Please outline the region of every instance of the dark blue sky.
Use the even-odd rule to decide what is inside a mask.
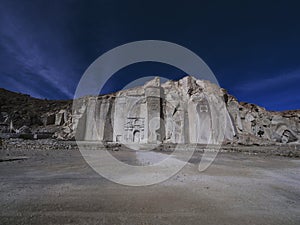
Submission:
[[[200,56],[214,72],[221,86],[225,88],[240,100],[257,104],[272,110],[300,109],[300,17],[298,1],[152,1],[119,1],[107,0],[89,1],[53,0],[49,1],[43,0],[30,1],[0,0],[0,86],[7,89],[29,94],[36,97],[52,99],[65,99],[72,98],[78,82],[83,73],[92,62],[103,53],[115,47],[128,42],[153,39],[173,42],[188,48]],[[128,67],[116,73],[102,92],[116,91],[131,81],[141,76],[148,76],[159,75],[175,79],[184,76],[183,72],[169,66],[158,63],[140,63]]]

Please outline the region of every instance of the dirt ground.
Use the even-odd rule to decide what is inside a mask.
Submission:
[[[253,156],[240,153],[219,153],[213,164],[206,171],[201,173],[197,170],[200,157],[200,153],[194,155],[189,164],[177,174],[168,180],[159,184],[145,187],[132,187],[120,185],[107,180],[96,173],[84,160],[78,150],[23,150],[9,151],[1,150],[0,160],[0,224],[108,224],[149,225],[168,224],[172,225],[205,224],[240,224],[270,224],[300,224],[300,160],[289,158],[270,156]],[[134,164],[135,160],[132,155],[124,151],[113,152],[118,158]]]

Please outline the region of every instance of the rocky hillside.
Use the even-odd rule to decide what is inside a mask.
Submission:
[[[247,144],[262,144],[270,142],[285,143],[299,143],[300,137],[300,110],[296,110],[286,111],[280,112],[268,111],[264,108],[253,104],[242,102],[238,102],[236,98],[230,95],[226,95],[226,105],[236,129],[237,134],[235,139],[238,143]]]
[[[55,121],[55,114],[57,114],[62,110],[70,110],[72,101],[60,101],[54,100],[38,99],[34,98],[29,95],[18,93],[13,92],[0,88],[0,132],[4,133],[9,131],[14,132],[18,132],[26,127],[33,131],[44,128],[49,124],[51,117],[50,115],[53,115],[51,119]]]
[[[123,91],[104,96],[97,97],[95,101],[104,102],[114,101],[117,96],[122,97],[134,92],[140,95],[149,84],[157,83],[162,89],[165,95],[173,102],[182,97],[194,100],[192,101],[203,101],[202,94],[213,96],[215,92],[224,99],[233,128],[234,137],[226,142],[248,145],[256,144],[261,145],[279,143],[299,143],[300,137],[300,110],[280,112],[272,112],[254,104],[240,102],[225,90],[214,85],[207,81],[201,81],[191,77],[186,77],[179,81],[169,81],[161,85],[157,80],[148,83],[143,87]],[[79,108],[72,115],[72,101],[45,100],[33,98],[28,95],[8,91],[4,89],[0,89],[0,133],[47,133],[51,133],[53,138],[66,139],[73,139],[75,130],[82,119],[86,116],[88,109],[87,105],[94,97],[87,97],[80,100]],[[185,110],[178,108],[174,108],[172,116],[179,110]],[[125,124],[120,124],[120,129],[124,129]],[[167,132],[163,141],[167,139]],[[141,125],[144,121],[140,121]]]

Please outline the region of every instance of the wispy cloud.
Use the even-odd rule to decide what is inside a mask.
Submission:
[[[10,76],[15,78],[14,80],[22,80],[24,85],[30,86],[33,90],[39,86],[41,82],[35,82],[41,80],[48,85],[43,88],[48,88],[57,92],[61,93],[60,96],[64,96],[70,99],[73,95],[73,92],[68,84],[67,78],[66,74],[63,74],[66,70],[64,63],[57,63],[61,51],[56,52],[57,56],[52,53],[61,47],[61,42],[50,51],[47,42],[55,37],[51,32],[43,30],[33,30],[26,19],[13,16],[7,11],[1,10],[0,29],[1,34],[0,39],[0,45],[3,50],[7,52],[15,62],[15,66],[19,69],[9,74],[3,74],[3,70],[1,76]],[[40,96],[43,94],[35,93],[36,96]],[[21,88],[20,83],[19,86]]]
[[[29,94],[37,98],[44,98],[44,96],[40,94],[40,91],[36,91],[36,88],[32,89],[34,88],[25,85],[20,79],[16,79],[16,77],[10,76],[8,74],[4,80],[2,80],[1,85],[4,87],[8,86],[10,87],[10,91],[19,92],[22,90],[22,93],[25,94]]]
[[[293,109],[300,109],[300,90],[298,85],[296,85],[300,83],[300,69],[296,70],[278,74],[273,76],[269,76],[269,78],[259,79],[257,75],[253,77],[250,81],[240,84],[233,89],[235,93],[239,96],[239,100],[254,103],[272,110]]]
[[[294,82],[300,82],[300,69],[298,70],[290,71],[285,73],[277,74],[279,75],[269,76],[269,78],[261,79],[259,79],[259,76],[253,76],[253,79],[252,79],[247,82],[243,83],[236,87],[235,86],[235,90],[243,92],[254,91],[261,91],[266,90],[272,88],[281,87],[288,88],[288,84],[294,84]]]

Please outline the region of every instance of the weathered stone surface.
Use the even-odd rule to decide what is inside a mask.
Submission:
[[[28,134],[32,133],[31,129],[27,126],[25,125],[20,128],[16,130],[16,133],[24,134]]]
[[[270,144],[276,142],[286,143],[293,142],[299,142],[299,113],[286,113],[270,112],[254,104],[240,103],[223,89],[207,81],[198,80],[190,76],[177,81],[169,81],[161,85],[158,78],[148,82],[142,87],[118,92],[107,96],[91,97],[86,98],[84,103],[81,99],[78,108],[85,109],[76,114],[75,125],[80,120],[85,120],[86,126],[79,129],[82,140],[99,140],[107,142],[119,142],[126,143],[130,142],[145,143],[209,143],[217,138],[219,140],[223,139],[227,143],[236,143],[248,145],[253,144]],[[71,130],[75,131],[76,125]]]
[[[9,92],[14,99],[18,99],[17,105],[13,106],[4,98],[0,99],[3,103],[0,108],[0,132],[8,132],[11,120],[16,128],[27,125],[33,133],[55,133],[53,137],[64,140],[76,138],[80,140],[125,143],[147,143],[151,144],[164,143],[209,143],[213,144],[222,140],[226,143],[246,145],[256,144],[261,145],[279,143],[285,144],[290,143],[300,143],[300,111],[272,112],[253,104],[239,102],[225,90],[208,81],[198,80],[193,77],[189,76],[177,81],[171,81],[161,84],[158,77],[148,82],[143,86],[117,92],[112,94],[100,96],[89,96],[74,100],[73,109],[71,101],[53,101],[33,99],[28,96]]]
[[[55,123],[55,113],[47,113],[42,119],[44,126],[50,125],[54,125]]]
[[[60,110],[55,116],[55,125],[60,126],[64,125],[66,123],[67,119],[67,111],[65,110]]]

